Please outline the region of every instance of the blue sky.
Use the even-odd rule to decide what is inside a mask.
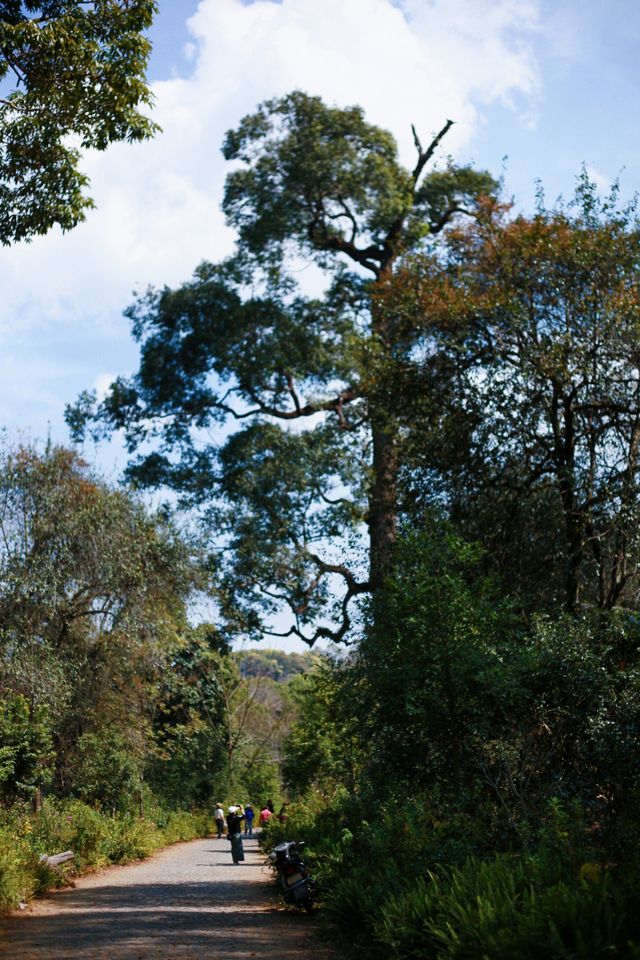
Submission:
[[[549,199],[571,192],[573,180],[583,162],[607,183],[620,174],[625,195],[629,196],[640,187],[640,129],[635,118],[635,103],[640,91],[638,52],[640,48],[640,5],[633,0],[565,0],[557,3],[547,2],[540,5],[540,31],[532,38],[539,74],[539,89],[532,103],[532,124],[521,123],[511,110],[498,105],[492,106],[476,140],[474,154],[480,163],[494,169],[499,165],[501,156],[507,154],[507,185],[527,209],[531,203],[532,183],[538,176],[542,179]]]
[[[639,83],[640,5],[636,0],[308,0],[160,0],[160,14],[153,29],[154,51],[150,72],[156,96],[156,116],[164,130],[152,144],[118,146],[84,158],[97,208],[81,226],[67,235],[57,233],[0,252],[0,420],[7,433],[67,442],[63,406],[85,388],[104,388],[114,375],[135,370],[136,354],[122,310],[131,302],[133,289],[186,280],[201,259],[217,259],[229,252],[233,238],[218,209],[225,172],[219,149],[223,134],[261,99],[298,87],[341,104],[361,102],[371,120],[393,130],[407,163],[412,162],[411,122],[421,131],[423,141],[450,116],[457,121],[446,148],[460,161],[470,160],[499,174],[504,166],[507,190],[522,210],[532,209],[535,177],[542,178],[548,198],[570,193],[582,162],[603,188],[620,173],[626,197],[640,187],[640,129],[636,118]],[[116,476],[123,460],[117,444],[84,451],[105,473]]]
[[[62,410],[81,388],[104,385],[112,374],[134,369],[136,355],[121,310],[130,302],[132,289],[187,278],[199,259],[226,254],[233,238],[223,227],[218,207],[225,170],[218,150],[223,131],[262,98],[297,85],[340,102],[362,102],[372,120],[390,126],[409,150],[409,123],[416,122],[425,139],[451,112],[458,123],[448,147],[458,159],[469,159],[497,173],[505,166],[506,185],[522,209],[531,209],[535,177],[541,177],[549,197],[571,192],[574,177],[584,161],[603,186],[620,173],[627,196],[640,186],[640,134],[635,115],[639,87],[637,61],[640,37],[640,5],[633,0],[537,2],[533,0],[406,0],[347,0],[334,4],[335,58],[330,35],[313,11],[322,7],[328,20],[331,5],[308,0],[248,3],[237,0],[161,0],[159,17],[153,29],[154,51],[149,78],[155,83],[162,133],[154,145],[119,146],[86,159],[98,207],[86,224],[64,237],[57,233],[0,253],[0,422],[9,430],[66,440]],[[408,25],[389,28],[393,14]],[[108,467],[109,454],[100,453],[100,461]]]
[[[521,31],[518,42],[531,48],[538,73],[538,87],[532,97],[515,91],[512,104],[490,103],[481,107],[482,118],[467,155],[492,171],[501,171],[506,156],[506,183],[525,210],[531,205],[535,178],[542,178],[550,198],[569,193],[581,162],[586,163],[608,181],[620,173],[627,196],[640,187],[640,133],[635,117],[635,100],[640,90],[638,59],[640,48],[640,4],[633,0],[550,0],[533,4],[513,2],[510,8],[533,8],[536,22],[530,31]],[[161,80],[171,73],[188,74],[191,67],[182,50],[189,41],[188,14],[196,11],[198,4],[192,0],[164,0],[153,33],[155,48],[150,77]],[[474,8],[483,8],[471,0],[458,5],[468,16],[473,30]],[[405,10],[410,6],[397,0],[392,5]],[[426,0],[413,6],[435,6]],[[488,7],[500,7],[501,3],[487,3]],[[397,93],[401,99],[403,91],[399,85]]]

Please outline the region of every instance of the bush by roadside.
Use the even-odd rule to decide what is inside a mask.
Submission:
[[[287,824],[271,823],[261,842],[266,851],[283,839],[305,840],[305,859],[320,883],[321,903],[328,917],[358,955],[377,960],[415,960],[426,956],[434,960],[513,960],[595,960],[611,956],[632,960],[640,959],[640,886],[637,881],[638,865],[628,860],[624,865],[602,862],[589,838],[579,806],[550,801],[544,823],[525,850],[497,853],[482,846],[478,828],[474,833],[472,820],[459,817],[436,819],[425,796],[381,803],[374,810],[359,799],[340,794],[330,802],[313,792],[305,801],[291,804]]]
[[[73,877],[112,864],[122,864],[146,858],[155,851],[169,844],[196,838],[209,832],[211,825],[209,815],[199,812],[151,810],[149,816],[141,818],[130,815],[109,815],[78,800],[46,800],[40,814],[34,815],[19,807],[14,807],[0,815],[0,911],[10,910],[37,894],[64,883]],[[74,850],[74,860],[65,864],[57,871],[40,864],[40,855],[58,853],[68,849]]]

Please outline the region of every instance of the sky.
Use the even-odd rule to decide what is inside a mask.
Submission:
[[[200,260],[217,260],[232,251],[233,236],[219,211],[226,168],[219,149],[225,132],[263,100],[298,88],[340,105],[361,104],[369,120],[393,131],[407,166],[413,161],[412,122],[425,142],[449,117],[455,121],[445,147],[457,162],[471,162],[503,177],[518,210],[531,211],[538,177],[549,199],[569,194],[583,163],[603,190],[619,175],[625,197],[640,189],[640,129],[635,117],[640,85],[637,57],[640,39],[640,2],[634,0],[268,0],[159,0],[160,11],[151,34],[154,46],[149,73],[155,98],[154,117],[163,130],[153,141],[136,145],[118,144],[83,158],[96,206],[85,223],[65,235],[55,229],[45,237],[0,250],[0,424],[10,436],[68,442],[63,407],[85,389],[104,390],[114,376],[136,370],[137,352],[122,312],[138,290],[187,280]],[[124,460],[116,443],[84,450],[108,477],[116,478]]]

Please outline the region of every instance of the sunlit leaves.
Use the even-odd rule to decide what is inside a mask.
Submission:
[[[74,453],[56,447],[43,451],[24,447],[3,451],[0,461],[0,688],[25,697],[34,716],[45,710],[56,745],[58,786],[72,785],[76,740],[81,732],[119,731],[139,760],[144,754],[157,679],[185,621],[184,601],[194,581],[188,552],[166,520],[151,516],[124,491],[111,490],[94,476]]]
[[[499,211],[459,225],[449,233],[446,269],[420,257],[406,268],[394,306],[402,328],[410,324],[412,307],[423,330],[423,382],[426,388],[437,366],[449,370],[451,388],[443,396],[458,412],[458,422],[471,428],[460,433],[457,470],[466,478],[460,487],[452,476],[453,508],[468,519],[474,536],[487,536],[490,543],[516,543],[515,529],[531,544],[545,542],[542,565],[548,570],[547,602],[554,604],[563,593],[566,607],[575,611],[581,601],[609,607],[636,595],[639,554],[637,507],[640,477],[638,451],[640,352],[640,242],[634,206],[618,208],[615,196],[601,201],[583,174],[573,204],[548,210],[541,206],[535,216],[510,219]],[[443,447],[456,435],[449,430],[429,446],[443,451],[439,462],[431,460],[432,471],[446,463]],[[508,529],[517,516],[523,521],[527,513],[536,527]],[[564,584],[558,570],[558,552],[564,553]],[[487,508],[488,531],[475,521]],[[506,551],[516,569],[521,565],[512,548]]]
[[[150,137],[158,127],[139,110],[152,102],[144,76],[151,45],[143,33],[150,26],[156,7],[155,0],[55,0],[36,2],[0,2],[0,243],[7,244],[41,234],[57,224],[67,231],[83,218],[92,201],[86,194],[87,178],[79,169],[80,149],[104,150],[112,141],[138,141]]]

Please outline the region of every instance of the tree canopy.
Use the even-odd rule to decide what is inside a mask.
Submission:
[[[639,228],[635,204],[620,205],[616,187],[608,198],[601,198],[584,171],[571,202],[548,209],[542,204],[534,217],[500,215],[461,224],[449,235],[447,267],[417,259],[396,281],[396,294],[388,302],[411,316],[431,344],[431,357],[412,384],[418,411],[413,446],[417,459],[406,458],[406,492],[433,504],[444,501],[469,535],[485,543],[493,570],[507,576],[529,610],[563,607],[575,613],[586,604],[605,609],[637,602],[640,554],[636,530],[639,487],[638,333],[640,329]]]
[[[451,125],[448,121],[425,149],[415,133],[417,160],[411,171],[400,164],[392,135],[366,122],[360,109],[329,107],[318,98],[298,92],[264,104],[225,137],[224,155],[237,164],[227,179],[223,206],[238,235],[236,255],[224,263],[200,265],[193,280],[176,290],[151,290],[128,311],[141,349],[141,368],[131,380],[117,379],[99,410],[87,394],[67,414],[77,439],[91,419],[99,432],[123,428],[132,454],[129,476],[140,484],[173,486],[189,501],[205,506],[212,530],[225,547],[218,555],[221,607],[234,629],[260,636],[284,606],[290,609],[290,632],[312,643],[318,637],[346,639],[350,626],[349,602],[358,595],[378,589],[389,571],[396,530],[399,449],[403,403],[400,387],[402,369],[412,363],[412,332],[395,328],[381,294],[406,256],[434,244],[457,217],[477,214],[497,186],[488,174],[451,163],[432,170],[429,165]],[[311,258],[325,274],[326,292],[314,298],[302,293],[293,268],[300,258]],[[203,442],[205,431],[219,424],[240,425],[222,444]],[[368,547],[360,562],[344,562],[346,538],[367,540]]]
[[[83,758],[90,759],[89,741],[97,736],[112,746],[104,752],[128,754],[139,771],[145,761],[161,671],[186,628],[184,605],[194,582],[194,573],[187,549],[165,518],[150,515],[124,491],[113,490],[97,479],[73,452],[53,446],[43,451],[25,446],[1,450],[0,464],[0,688],[13,708],[4,718],[20,716],[20,703],[28,704],[27,714],[47,730],[50,742],[51,776],[59,792],[68,792],[83,784]],[[39,784],[47,781],[40,770]]]
[[[92,202],[86,191],[88,180],[80,167],[81,151],[88,148],[103,150],[113,141],[138,141],[150,137],[158,127],[139,109],[149,105],[152,98],[144,77],[151,44],[145,34],[156,10],[156,0],[3,0],[0,4],[0,243],[8,244],[47,232],[55,223],[67,231],[83,219]]]

